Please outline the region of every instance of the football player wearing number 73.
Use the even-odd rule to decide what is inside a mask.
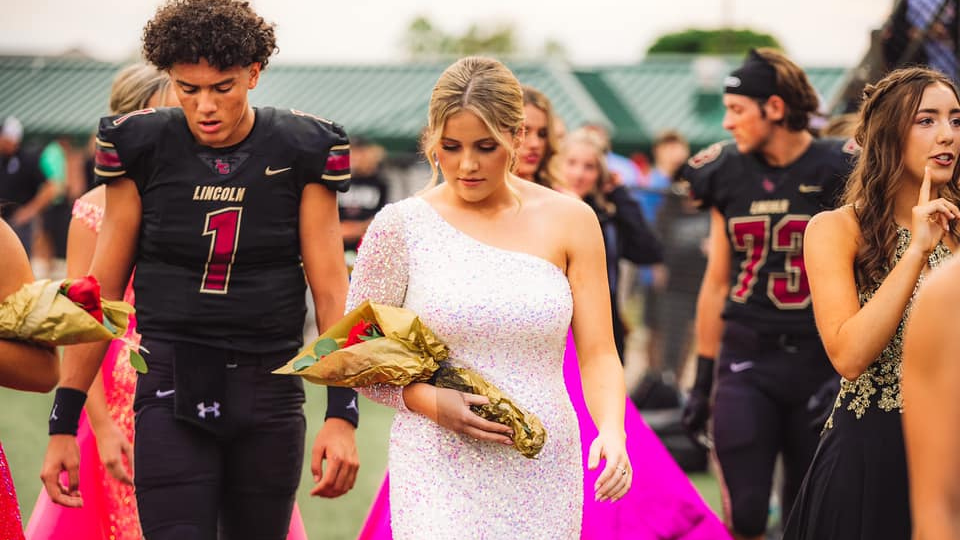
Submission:
[[[96,176],[106,186],[106,209],[91,268],[108,300],[120,298],[135,266],[134,288],[147,370],[139,375],[135,398],[134,483],[143,533],[150,540],[224,538],[286,538],[304,455],[304,394],[300,380],[270,374],[301,348],[307,282],[316,305],[318,332],[341,318],[347,289],[335,195],[349,184],[349,142],[338,124],[303,112],[251,106],[248,100],[277,45],[273,30],[247,3],[233,0],[183,0],[163,4],[143,30],[143,50],[146,60],[168,74],[182,108],[151,108],[101,119],[97,137]],[[82,505],[77,476],[76,419],[106,349],[105,345],[75,346],[65,354],[42,478],[53,501],[70,507]],[[330,389],[326,420],[313,445],[314,494],[334,498],[352,488],[358,466],[354,430],[359,417],[354,390]]]
[[[785,479],[781,501],[784,514],[789,510],[816,448],[820,429],[835,393],[828,389],[838,378],[817,335],[803,258],[803,235],[808,222],[816,213],[834,208],[854,162],[857,147],[853,142],[813,138],[807,130],[809,116],[818,109],[818,97],[801,68],[778,52],[762,49],[751,51],[743,64],[725,79],[723,101],[726,110],[722,126],[732,134],[734,141],[713,145],[690,159],[680,173],[690,184],[692,196],[711,212],[707,267],[698,298],[696,321],[699,371],[682,419],[687,430],[704,441],[711,408],[713,413],[712,440],[724,480],[726,520],[736,539],[762,538],[766,529],[773,472],[778,455],[783,456]]]

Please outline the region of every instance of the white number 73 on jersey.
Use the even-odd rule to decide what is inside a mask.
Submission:
[[[752,293],[758,277],[758,271],[766,262],[769,249],[784,253],[784,272],[770,272],[767,285],[767,296],[779,309],[804,309],[810,304],[810,293],[802,253],[803,235],[810,216],[789,214],[781,218],[771,230],[771,216],[756,216],[733,218],[729,219],[729,233],[734,249],[747,253],[743,262],[735,284],[730,293],[731,300],[744,304]]]

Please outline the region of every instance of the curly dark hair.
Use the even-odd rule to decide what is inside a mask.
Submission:
[[[253,10],[248,2],[232,0],[171,0],[162,5],[143,29],[143,51],[145,59],[161,70],[169,70],[175,63],[197,63],[202,58],[215,68],[223,70],[238,66],[246,66],[258,61],[265,69],[269,58],[277,49],[273,24],[268,23]]]

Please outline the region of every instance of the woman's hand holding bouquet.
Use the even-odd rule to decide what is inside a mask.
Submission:
[[[314,342],[274,373],[297,375],[317,384],[347,387],[362,387],[378,384],[387,384],[405,387],[405,393],[423,390],[435,390],[436,406],[435,416],[425,413],[444,427],[478,438],[512,444],[526,457],[534,458],[546,442],[546,431],[537,417],[515,404],[496,387],[471,370],[451,365],[449,361],[449,350],[409,309],[364,302],[325,332]],[[436,389],[424,389],[415,383],[429,383]],[[482,418],[473,418],[466,415],[468,409]],[[509,441],[497,433],[510,437]]]
[[[403,388],[403,399],[408,408],[429,418],[438,424],[450,430],[465,434],[477,440],[513,445],[513,431],[509,426],[486,419],[480,407],[490,404],[490,399],[485,396],[453,389],[436,387],[428,383],[414,383]]]

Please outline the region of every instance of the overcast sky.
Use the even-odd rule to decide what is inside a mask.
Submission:
[[[563,43],[575,64],[636,62],[659,34],[691,27],[744,26],[774,34],[793,58],[803,65],[851,66],[857,63],[867,49],[870,30],[880,26],[890,11],[893,0],[565,0],[343,0],[336,2],[320,0],[257,0],[252,3],[264,17],[276,23],[280,53],[274,60],[279,63],[352,63],[391,62],[404,60],[401,38],[410,21],[418,15],[426,16],[445,31],[461,32],[471,24],[513,23],[524,51],[536,52],[548,37]],[[0,54],[57,54],[75,47],[94,57],[107,60],[125,60],[137,54],[141,29],[159,4],[159,0],[0,0]]]

